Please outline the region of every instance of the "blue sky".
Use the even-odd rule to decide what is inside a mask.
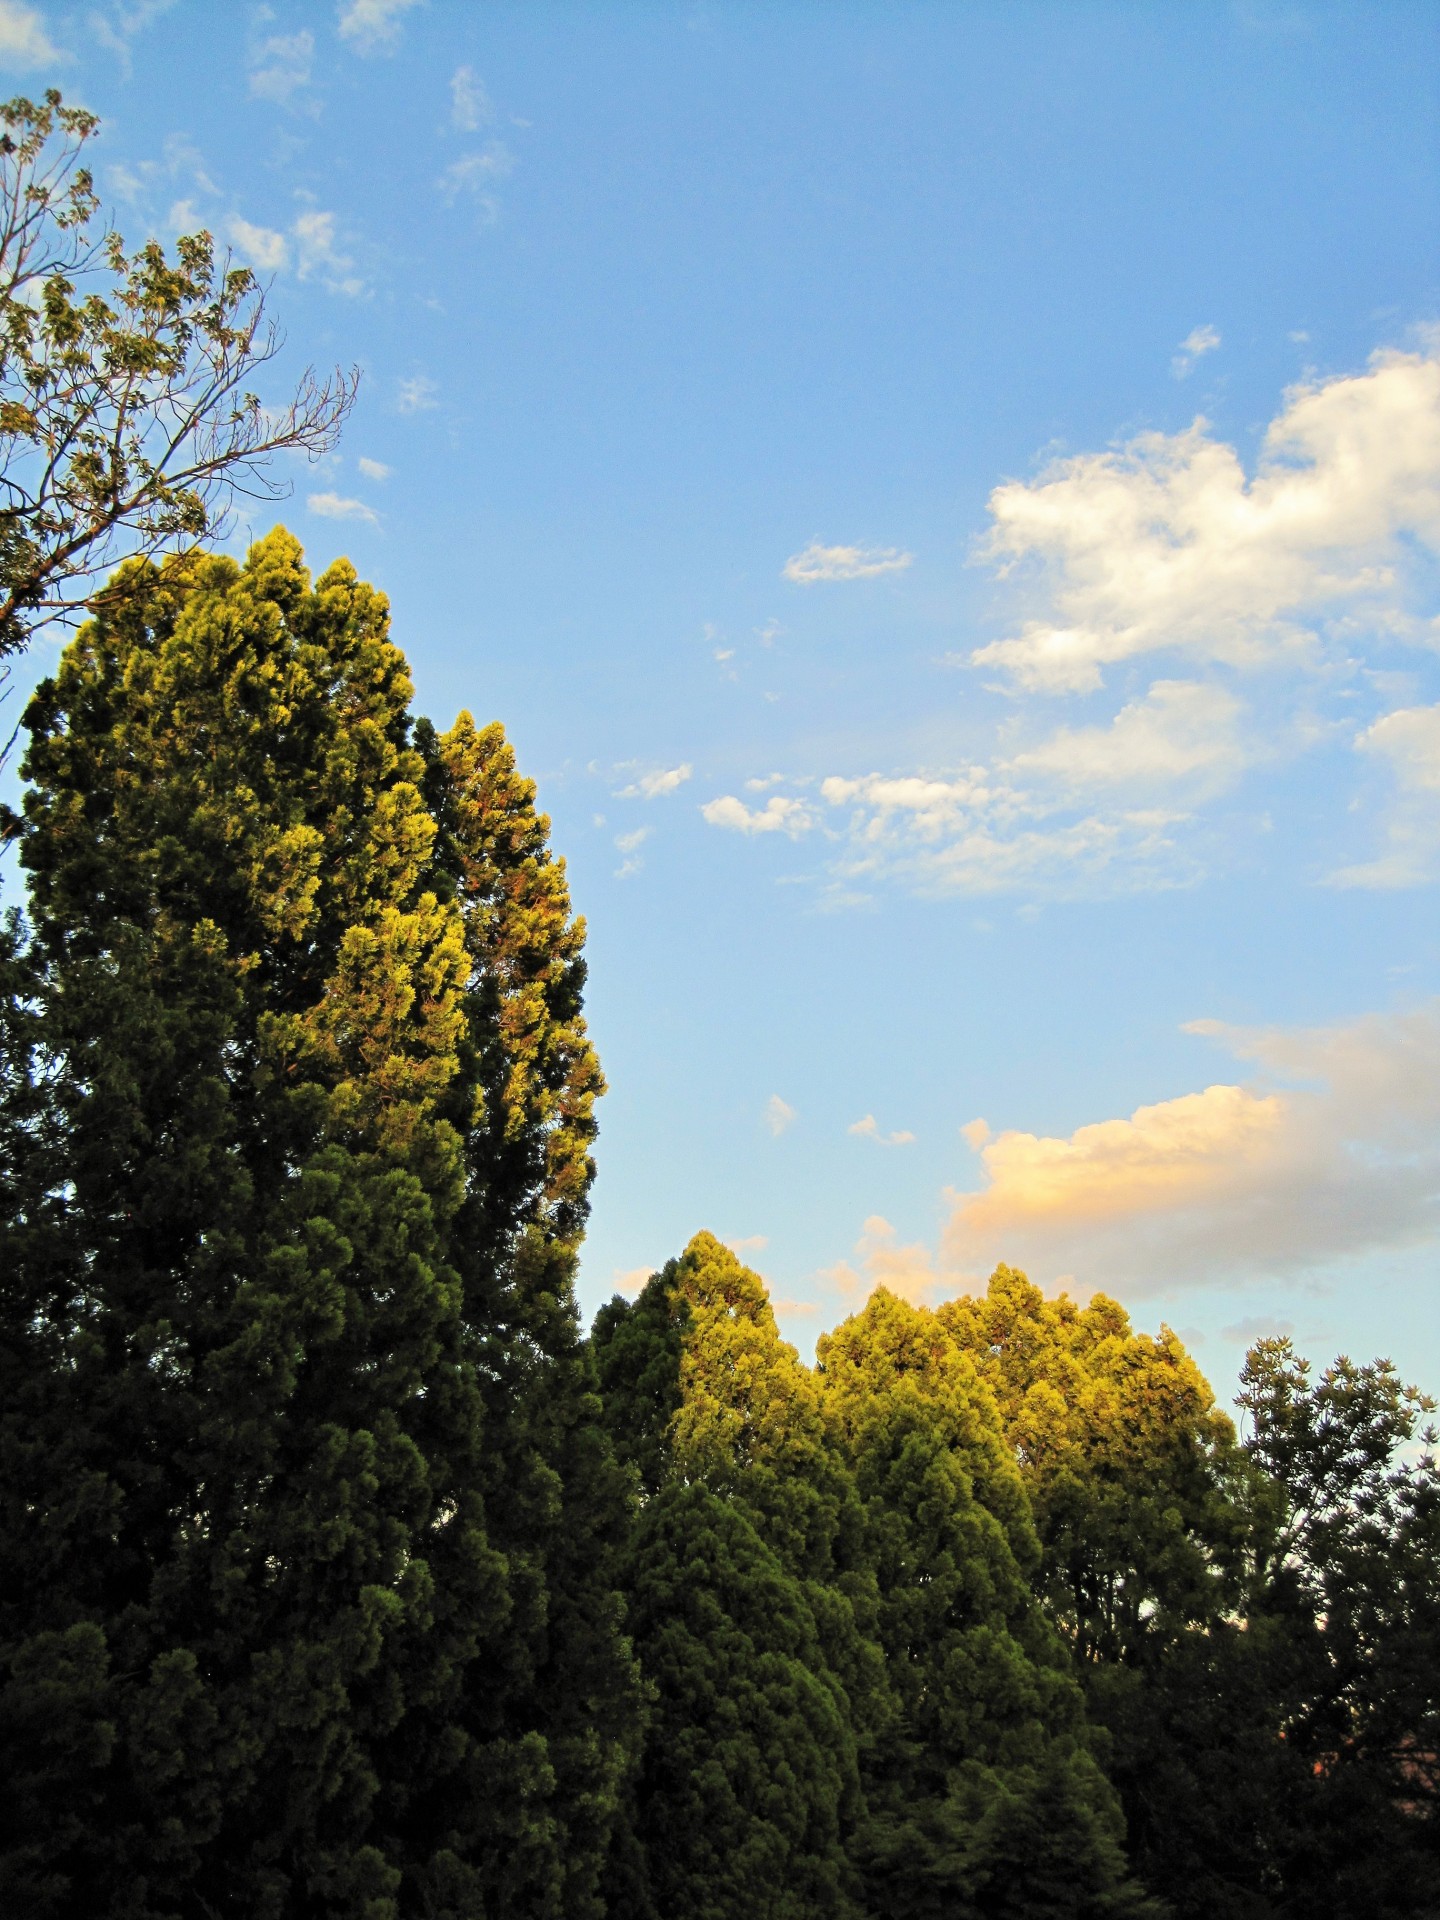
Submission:
[[[1384,1353],[1439,1388],[1440,1058],[1440,16],[1428,5],[507,6],[392,0],[221,8],[190,1],[31,6],[0,0],[0,56],[11,88],[57,84],[105,118],[96,172],[128,238],[207,226],[273,279],[290,373],[309,359],[360,365],[363,395],[338,456],[296,473],[284,514],[318,566],[343,551],[389,594],[426,712],[502,719],[539,788],[590,932],[591,1022],[610,1081],[581,1290],[587,1310],[709,1228],[746,1250],[802,1348],[881,1278],[924,1300],[973,1284],[999,1258],[1180,1329],[1223,1390],[1255,1332],[1288,1329],[1315,1355]]]

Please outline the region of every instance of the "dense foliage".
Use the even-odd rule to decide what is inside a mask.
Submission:
[[[30,891],[0,950],[0,1911],[46,1920],[823,1920],[1261,1920],[1440,1913],[1440,1476],[1419,1427],[1429,1407],[1384,1362],[1311,1373],[1284,1340],[1253,1349],[1236,1429],[1173,1334],[1138,1335],[1113,1300],[1052,1300],[1004,1267],[982,1295],[926,1309],[879,1290],[804,1363],[779,1335],[763,1281],[706,1233],[581,1338],[572,1292],[602,1079],[582,1021],[583,938],[545,822],[499,728],[417,722],[383,599],[339,562],[312,585],[294,540],[277,531],[248,556],[133,564],[31,702],[24,813],[8,819]]]

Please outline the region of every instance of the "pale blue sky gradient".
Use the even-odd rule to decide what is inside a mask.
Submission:
[[[944,1290],[998,1249],[1046,1282],[1115,1291],[1146,1325],[1174,1323],[1224,1390],[1251,1332],[1288,1325],[1316,1356],[1384,1353],[1440,1388],[1440,913],[1439,406],[1431,415],[1440,313],[1440,13],[1427,5],[500,6],[495,4],[23,7],[0,8],[10,87],[56,83],[105,117],[97,172],[129,238],[204,223],[270,271],[291,361],[359,362],[363,395],[341,451],[282,510],[318,568],[342,550],[387,592],[428,713],[502,719],[539,788],[590,932],[590,1018],[609,1079],[582,1292],[587,1310],[705,1226],[748,1247],[802,1347],[879,1271]],[[1356,477],[1326,434],[1271,458],[1271,483],[1313,466],[1332,533],[1295,549],[1282,503],[1231,608],[1211,594],[1233,553],[1228,510],[1154,520],[1160,553],[1199,543],[1196,581],[1182,591],[1135,582],[1146,525],[1096,530],[1104,485],[1128,501],[1191,455],[1239,459],[1243,514],[1270,423],[1306,401],[1331,420],[1384,418]],[[1067,686],[982,649],[1037,627],[1121,629],[1138,607],[1160,625]],[[1028,512],[1065,472],[1062,544],[1004,577],[982,551],[997,486]],[[803,583],[783,572],[811,544],[909,560],[863,577]],[[982,1161],[975,1122],[1056,1143]],[[867,778],[931,783],[934,817],[872,785]],[[1032,1176],[1042,1160],[1070,1184],[1042,1218]],[[1288,599],[1262,620],[1254,596],[1283,575]],[[735,831],[771,805],[792,831]],[[1246,1030],[1251,1040],[1181,1030],[1198,1020]],[[1090,567],[1130,583],[1096,600]]]

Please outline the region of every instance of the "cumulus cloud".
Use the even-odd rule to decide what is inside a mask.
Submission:
[[[260,272],[276,272],[286,267],[289,261],[289,248],[285,236],[280,232],[257,225],[235,214],[227,222],[228,236],[237,253]]]
[[[1440,876],[1440,705],[1393,710],[1360,733],[1355,742],[1357,750],[1384,763],[1396,789],[1385,824],[1386,848],[1377,859],[1342,868],[1331,876],[1332,884],[1373,889],[1401,888],[1423,884]]]
[[[1242,1029],[1202,1020],[1189,1027],[1260,1068],[1260,1084],[1219,1083],[1054,1137],[1011,1129],[992,1137],[982,1121],[968,1129],[986,1178],[974,1191],[955,1194],[941,1246],[945,1269],[977,1277],[1002,1258],[1045,1276],[1064,1269],[1086,1285],[1122,1283],[1132,1290],[1159,1290],[1175,1282],[1300,1273],[1351,1256],[1428,1240],[1440,1229],[1440,1000],[1414,1011],[1317,1029]]]
[[[614,843],[619,852],[629,854],[637,850],[650,835],[651,829],[646,825],[632,831],[616,836]]]
[[[392,475],[392,467],[370,457],[362,456],[356,461],[360,472],[367,478],[377,482],[384,482]]]
[[[613,1269],[613,1282],[616,1292],[628,1298],[634,1298],[642,1291],[655,1270],[644,1266],[640,1266],[627,1270]]]
[[[1093,690],[1108,665],[1167,648],[1241,667],[1320,659],[1328,631],[1349,616],[1403,633],[1420,548],[1440,549],[1440,354],[1387,351],[1374,354],[1365,373],[1293,388],[1267,432],[1256,470],[1248,477],[1237,449],[1214,438],[1203,417],[1179,434],[1145,433],[1112,452],[1081,454],[1056,462],[1034,481],[1002,484],[990,495],[991,530],[979,553],[1006,577],[1028,562],[1039,606],[1017,633],[972,652],[973,664],[999,669],[1017,685],[1053,692]]]
[[[0,0],[0,66],[14,70],[26,70],[53,65],[69,58],[51,39],[44,17],[38,9],[20,4],[15,0]]]
[[[867,1114],[846,1129],[851,1136],[870,1139],[882,1145],[893,1146],[913,1144],[916,1137],[913,1132],[906,1130],[897,1130],[887,1134],[882,1133],[874,1114]]]
[[[337,10],[337,22],[340,36],[353,44],[358,52],[364,54],[393,52],[399,41],[403,15],[419,4],[421,0],[342,0]]]
[[[1208,324],[1195,327],[1180,345],[1172,361],[1172,371],[1177,379],[1187,377],[1196,360],[1219,347],[1221,343],[1221,336],[1217,329]]]
[[[320,517],[338,520],[359,521],[379,526],[379,518],[373,509],[363,501],[343,496],[333,491],[324,491],[307,495],[307,506],[310,511]]]
[[[620,797],[652,799],[669,795],[691,778],[694,769],[690,763],[684,763],[674,768],[654,771],[643,776],[620,790]]]
[[[803,585],[864,579],[904,570],[913,563],[913,554],[894,548],[870,548],[842,545],[828,546],[816,540],[787,560],[782,571],[783,578]]]
[[[790,1127],[798,1116],[796,1110],[777,1094],[772,1094],[766,1104],[763,1117],[766,1126],[772,1136],[778,1137]]]
[[[803,803],[792,796],[772,795],[763,808],[749,808],[736,796],[726,795],[703,804],[700,811],[708,824],[751,835],[781,832],[795,838],[807,832],[813,824],[812,815]]]

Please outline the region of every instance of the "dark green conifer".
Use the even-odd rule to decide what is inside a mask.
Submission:
[[[295,541],[277,531],[237,564],[216,557],[139,571],[77,639],[32,704],[21,856],[30,878],[32,937],[8,950],[2,1133],[11,1207],[0,1233],[0,1527],[7,1578],[0,1600],[0,1731],[9,1764],[0,1873],[5,1906],[39,1916],[325,1916],[591,1914],[635,1700],[607,1574],[624,1498],[596,1420],[570,1283],[600,1079],[579,1012],[582,937],[532,797],[497,729],[411,730],[409,677],[380,597],[338,562],[312,588]]]

